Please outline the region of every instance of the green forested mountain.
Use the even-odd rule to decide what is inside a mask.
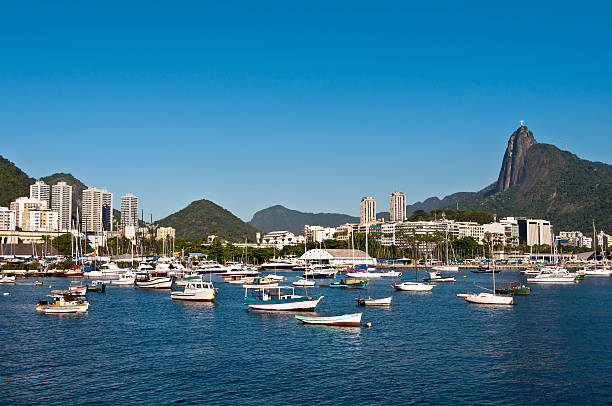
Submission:
[[[255,239],[256,228],[244,222],[227,210],[208,200],[203,199],[193,202],[183,209],[156,222],[156,224],[166,227],[170,226],[176,228],[176,236],[194,241],[200,240],[208,235],[215,234],[232,241],[244,241],[246,235],[251,241]]]
[[[10,202],[21,196],[29,196],[29,185],[36,181],[30,177],[10,161],[1,156],[0,157],[0,206],[9,207]]]
[[[347,223],[358,223],[360,218],[344,214],[330,213],[307,213],[289,209],[280,205],[276,205],[259,211],[254,214],[249,224],[264,232],[277,231],[284,230],[293,232],[295,234],[303,234],[304,224],[328,227],[335,227]],[[381,212],[377,214],[377,218],[389,218],[389,212]]]

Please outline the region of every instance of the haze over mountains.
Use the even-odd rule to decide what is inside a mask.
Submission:
[[[523,216],[551,220],[557,232],[563,230],[579,230],[589,233],[593,218],[598,228],[612,232],[612,165],[584,160],[569,152],[560,150],[553,145],[537,143],[533,133],[525,126],[520,126],[510,137],[497,180],[479,191],[454,193],[441,199],[434,197],[407,206],[408,216],[417,211],[447,210],[456,208],[494,213],[499,217],[508,216]],[[214,232],[230,240],[241,241],[246,235],[252,240],[256,231],[286,230],[301,234],[304,224],[334,227],[347,222],[354,223],[359,221],[358,217],[335,213],[306,213],[276,205],[256,212],[248,224],[213,202],[204,199],[197,201],[157,222],[161,225],[176,227],[177,236],[192,240],[199,240]],[[6,206],[17,197],[29,195],[29,187],[35,180],[6,159],[0,156],[0,206]],[[71,174],[58,173],[42,178],[49,185],[61,180],[73,186],[73,210],[80,204],[82,191],[87,186]],[[377,218],[388,218],[388,212],[379,212]],[[381,206],[389,202],[377,202]],[[115,209],[115,218],[120,213]]]

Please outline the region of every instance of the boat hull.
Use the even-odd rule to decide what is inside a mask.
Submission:
[[[249,308],[259,310],[289,311],[314,310],[323,297],[322,295],[318,297],[305,297],[301,300],[282,301],[282,299],[278,300],[262,301],[257,302],[255,301],[251,301],[246,303]]]
[[[487,293],[483,293],[476,295],[469,295],[463,299],[467,302],[475,304],[498,305],[514,305],[514,300],[512,296],[503,296],[495,295]]]
[[[295,318],[301,322],[305,324],[316,325],[333,326],[348,327],[360,327],[362,313],[354,313],[356,314],[351,314],[339,316],[316,316],[296,315]]]

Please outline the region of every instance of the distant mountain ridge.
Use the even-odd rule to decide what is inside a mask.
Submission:
[[[357,217],[344,214],[330,213],[307,213],[289,209],[281,205],[276,205],[256,212],[248,223],[264,232],[287,230],[295,234],[302,234],[304,225],[316,225],[326,227],[335,227],[347,223],[357,223],[361,220]],[[389,212],[377,213],[377,218],[389,218]]]
[[[13,163],[0,155],[0,206],[9,207],[10,202],[21,196],[29,196],[29,185],[35,183],[34,179],[30,177]]]

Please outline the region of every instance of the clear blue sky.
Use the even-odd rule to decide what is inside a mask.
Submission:
[[[168,3],[100,2],[98,6],[44,1],[21,8],[5,4],[0,17],[0,115],[1,153],[35,178],[57,172],[70,172],[87,184],[114,191],[116,207],[122,194],[129,192],[139,195],[147,217],[161,218],[200,198],[208,198],[247,220],[258,210],[277,203],[302,211],[357,213],[361,196],[375,196],[379,211],[388,209],[390,192],[404,190],[409,202],[460,191],[477,191],[497,178],[507,139],[523,118],[539,142],[554,143],[587,159],[608,162],[612,143],[612,68],[610,8],[606,3],[460,2],[301,2],[220,2]]]

